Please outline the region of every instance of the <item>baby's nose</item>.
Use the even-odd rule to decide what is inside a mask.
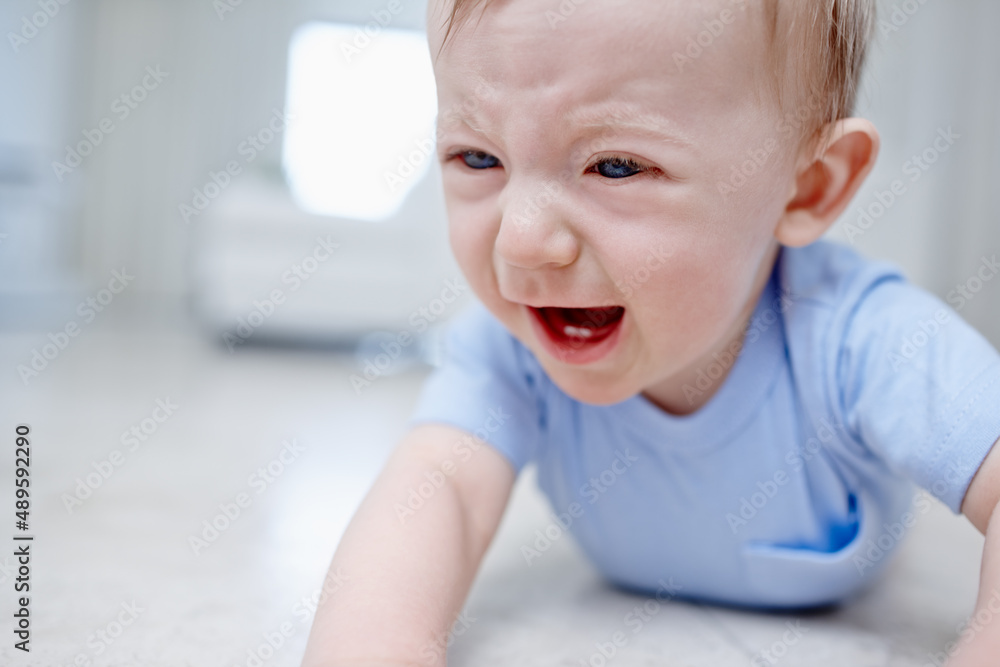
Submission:
[[[511,188],[511,182],[500,200],[501,212],[501,224],[495,243],[495,251],[504,261],[513,266],[526,269],[567,266],[575,261],[580,251],[579,241],[566,214],[566,191],[557,181]]]

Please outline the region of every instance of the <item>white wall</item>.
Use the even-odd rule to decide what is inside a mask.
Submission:
[[[842,241],[854,240],[855,246],[869,256],[889,259],[901,265],[915,282],[943,297],[975,275],[982,256],[1000,255],[1000,78],[1000,43],[994,32],[1000,24],[1000,4],[990,0],[909,0],[920,9],[895,31],[880,34],[865,81],[859,114],[873,119],[883,137],[883,149],[875,172],[831,236]],[[995,343],[1000,346],[1000,275],[959,312]],[[858,207],[868,208],[895,179],[903,180],[908,190],[861,237],[847,232],[846,223],[857,223]],[[952,128],[961,138],[914,183],[903,171],[903,164],[932,145],[939,128]],[[902,10],[903,0],[880,0],[881,19],[892,22],[894,5]]]
[[[88,20],[78,5],[61,6],[55,3],[52,17],[43,14],[35,3],[17,0],[0,3],[0,25],[4,39],[0,47],[0,217],[0,304],[0,319],[5,323],[13,319],[13,311],[23,313],[39,295],[57,293],[66,289],[74,265],[72,249],[77,230],[72,223],[75,216],[78,190],[57,182],[48,169],[48,158],[66,140],[67,128],[75,122],[73,111],[85,95],[86,84],[76,63],[80,47],[79,37]],[[43,27],[39,28],[32,23],[33,17]]]

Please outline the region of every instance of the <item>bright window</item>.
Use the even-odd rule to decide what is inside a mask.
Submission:
[[[291,115],[283,146],[283,167],[296,203],[310,213],[372,221],[382,220],[394,214],[434,160],[434,122],[437,110],[436,92],[426,38],[423,32],[388,29],[373,30],[355,25],[310,22],[295,32],[290,45],[286,108]]]

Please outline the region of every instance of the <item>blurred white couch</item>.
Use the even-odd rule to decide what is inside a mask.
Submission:
[[[433,167],[413,189],[398,213],[379,223],[325,217],[304,212],[296,205],[283,183],[252,175],[235,182],[200,218],[193,243],[195,300],[200,317],[218,335],[236,331],[241,319],[251,326],[263,319],[251,313],[269,309],[266,303],[276,289],[284,298],[254,331],[255,339],[351,340],[371,331],[422,333],[423,329],[456,313],[469,296],[449,249],[439,168]],[[326,261],[325,243],[338,246]],[[462,298],[452,299],[457,290]]]

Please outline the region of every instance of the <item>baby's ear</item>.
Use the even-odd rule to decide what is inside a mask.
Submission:
[[[864,118],[847,118],[835,122],[827,128],[827,140],[801,156],[796,169],[796,179],[788,203],[775,231],[775,236],[782,245],[797,247],[805,246],[819,239],[844,211],[874,166],[880,147],[879,135],[873,124]]]

